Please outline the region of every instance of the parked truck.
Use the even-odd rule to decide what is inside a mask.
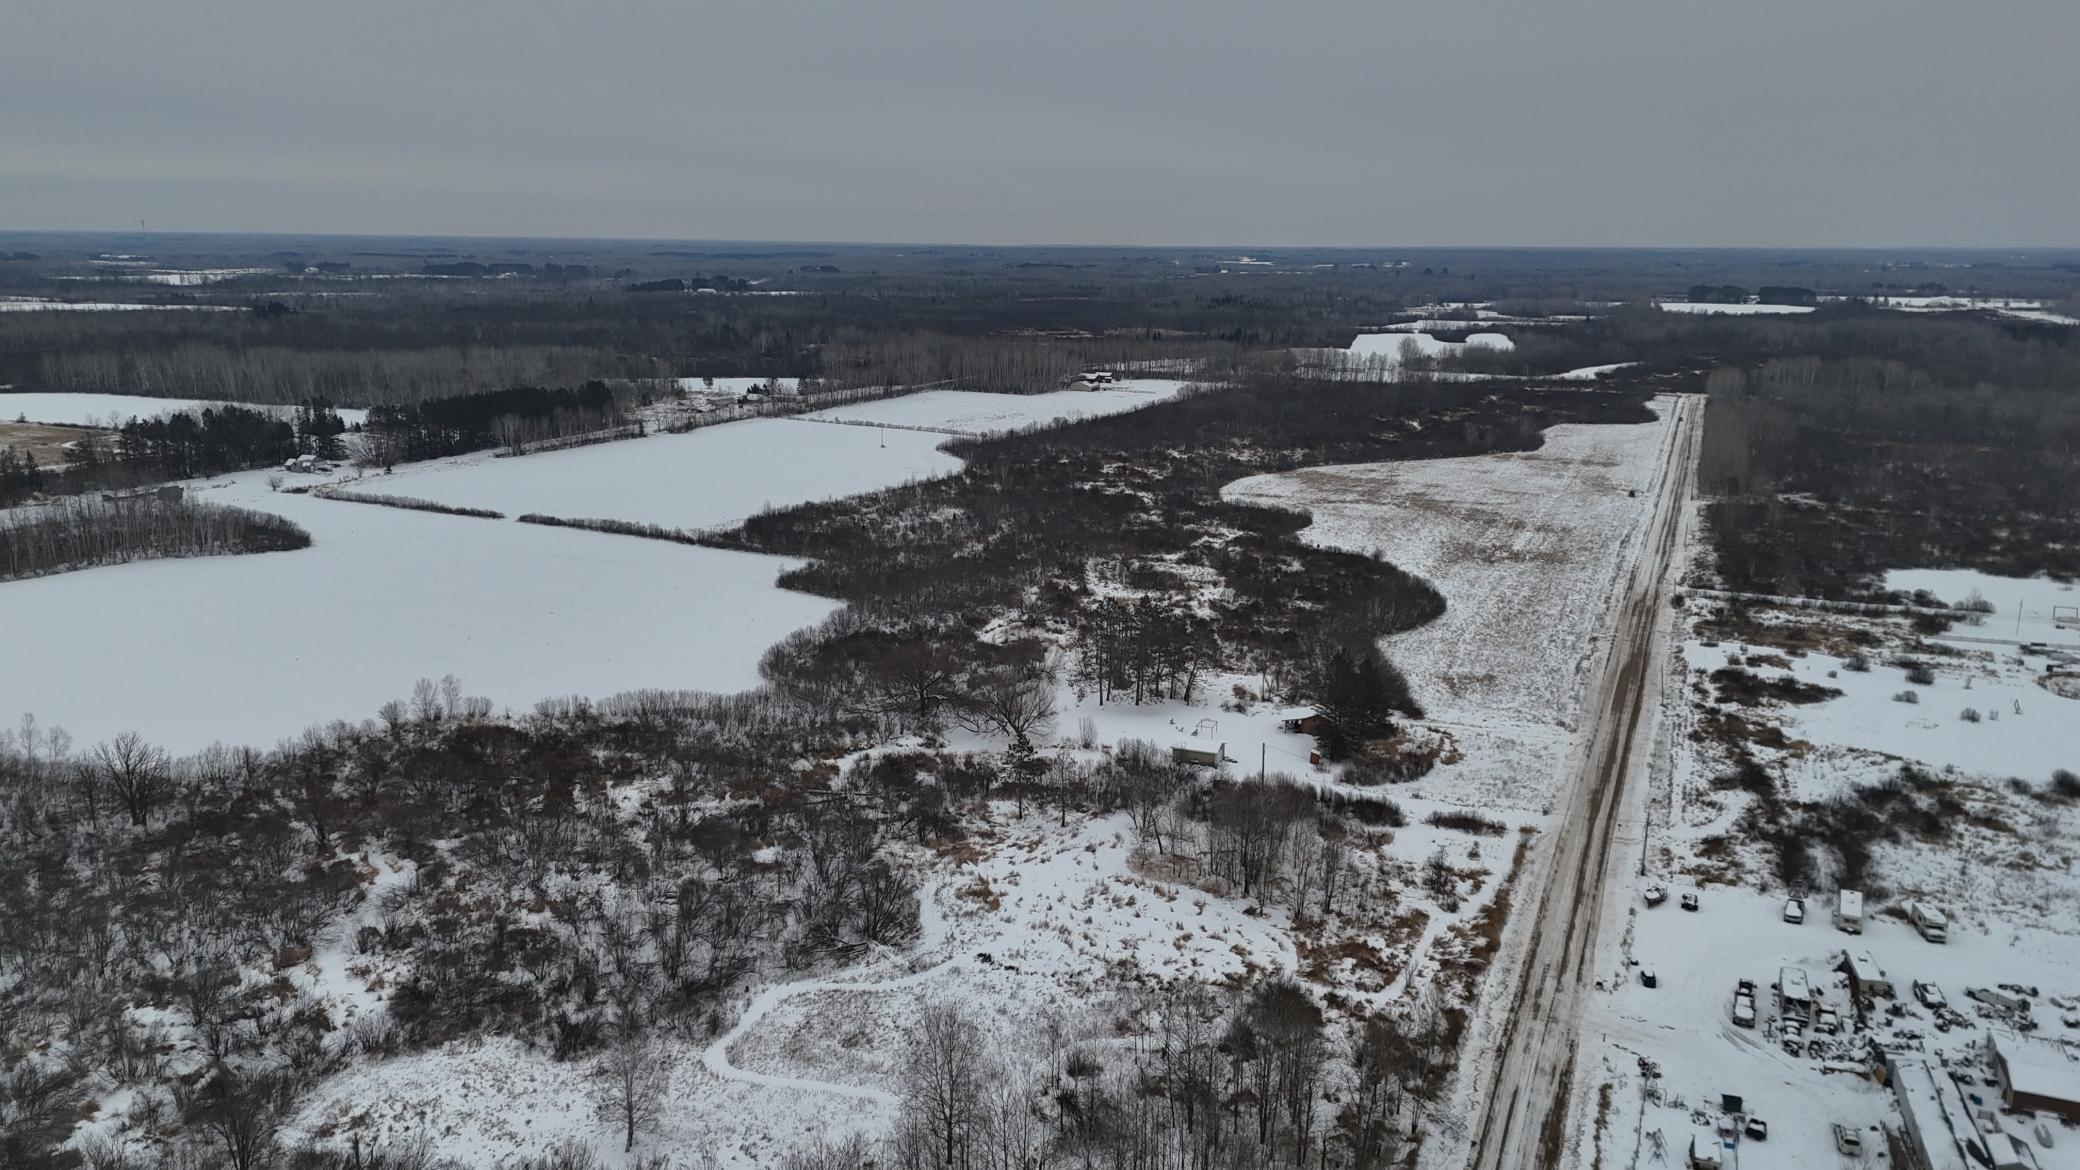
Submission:
[[[1904,908],[1910,921],[1928,942],[1940,944],[1947,942],[1947,917],[1942,910],[1921,901],[1915,900],[1904,903]]]
[[[1860,891],[1844,889],[1839,891],[1835,915],[1835,923],[1838,929],[1846,933],[1860,934],[1862,929],[1863,901]]]

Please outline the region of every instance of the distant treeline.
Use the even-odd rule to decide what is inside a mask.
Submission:
[[[1095,369],[1154,377],[1184,377],[1212,362],[1228,365],[1240,356],[1237,347],[1187,339],[1134,337],[1018,337],[966,338],[932,332],[832,344],[818,355],[821,375],[835,387],[948,384],[988,392],[1030,394],[1059,390],[1079,372]]]
[[[35,375],[48,389],[289,404],[317,398],[339,403],[396,404],[532,385],[571,385],[621,372],[650,372],[649,365],[630,366],[610,351],[555,345],[495,347],[441,346],[419,349],[311,350],[274,346],[233,346],[195,340],[160,350],[123,349],[50,352],[41,359]]]
[[[504,446],[520,449],[526,444],[613,426],[624,421],[611,388],[595,379],[573,389],[526,386],[431,400],[415,404],[371,407],[365,426],[372,461],[383,464],[428,459]]]
[[[634,293],[681,293],[707,288],[723,292],[748,291],[752,286],[750,281],[720,275],[712,276],[697,275],[691,278],[669,278],[633,283],[626,286],[627,291]]]
[[[119,500],[79,499],[0,516],[0,581],[140,560],[264,552],[306,548],[312,543],[307,531],[282,517],[250,510],[147,495]]]
[[[553,281],[565,281],[585,279],[592,275],[592,267],[582,264],[563,265],[551,263],[539,267],[528,263],[508,262],[484,263],[469,261],[427,263],[420,271],[429,276],[454,277],[538,276]]]

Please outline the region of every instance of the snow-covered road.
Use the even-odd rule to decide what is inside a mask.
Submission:
[[[1644,786],[1634,783],[1646,766],[1639,750],[1651,721],[1668,641],[1666,603],[1696,454],[1699,405],[1689,398],[1677,399],[1664,462],[1644,541],[1614,618],[1611,641],[1583,720],[1585,730],[1562,827],[1548,835],[1556,850],[1543,864],[1526,870],[1526,879],[1544,882],[1542,892],[1527,888],[1519,904],[1536,906],[1521,944],[1520,975],[1513,988],[1494,982],[1486,1019],[1500,1031],[1489,1076],[1480,1076],[1471,1165],[1477,1170],[1559,1166],[1564,1157],[1584,992],[1596,979],[1592,964],[1606,892],[1628,875],[1611,868],[1617,829]],[[1468,1053],[1487,1050],[1488,1037],[1474,1036]]]

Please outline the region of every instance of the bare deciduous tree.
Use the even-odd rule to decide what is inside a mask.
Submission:
[[[624,1152],[633,1150],[639,1129],[656,1123],[669,1077],[669,1067],[662,1050],[654,1039],[632,1026],[624,1025],[624,1036],[602,1056],[594,1071],[597,1087],[594,1099],[601,1116],[619,1123],[624,1131]]]

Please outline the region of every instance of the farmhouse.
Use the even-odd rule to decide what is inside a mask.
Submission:
[[[2010,1109],[2054,1114],[2070,1122],[2080,1121],[2080,1063],[2060,1044],[1995,1033],[1988,1041],[2004,1104]]]

